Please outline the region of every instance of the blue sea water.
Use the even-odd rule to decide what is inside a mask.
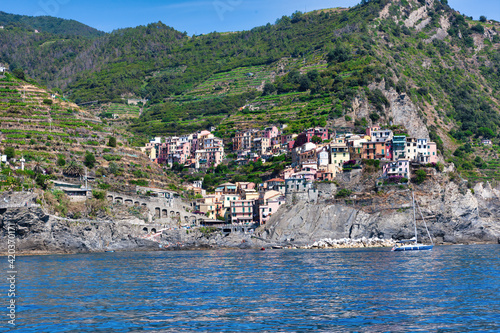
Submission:
[[[14,330],[7,325],[7,308],[3,307],[0,331],[38,332],[332,332],[500,332],[500,245],[435,247],[432,251],[397,253],[384,249],[225,251],[199,251],[89,254],[17,257],[18,319]],[[7,304],[7,285],[4,280],[1,285],[2,303]],[[1,257],[3,272],[7,272],[6,257]]]

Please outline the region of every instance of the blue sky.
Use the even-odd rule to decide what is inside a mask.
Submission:
[[[20,0],[9,1],[3,0],[0,6],[0,10],[4,12],[34,16],[47,15],[76,20],[101,30],[108,32],[120,28],[137,26],[160,21],[180,31],[186,31],[190,34],[198,34],[216,31],[220,32],[246,30],[269,23],[274,23],[276,19],[284,15],[291,15],[295,10],[306,11],[323,8],[342,7],[348,7],[356,5],[361,0],[144,0],[140,1],[134,0]],[[451,7],[476,19],[481,15],[500,21],[500,0],[448,0]]]

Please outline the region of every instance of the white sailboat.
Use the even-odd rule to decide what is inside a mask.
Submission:
[[[413,214],[413,219],[415,231],[415,238],[408,240],[404,240],[398,241],[391,251],[409,251],[428,250],[432,250],[434,245],[422,213],[420,207],[418,207],[421,216],[423,221],[428,235],[432,245],[427,245],[418,243],[418,239],[416,223],[416,218],[415,207],[416,203],[415,201],[414,194],[412,191]]]

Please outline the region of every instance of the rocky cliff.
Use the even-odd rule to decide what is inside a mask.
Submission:
[[[358,239],[363,237],[389,239],[411,239],[414,235],[413,212],[411,205],[411,195],[408,189],[393,186],[365,195],[355,195],[346,200],[335,200],[331,198],[324,198],[317,203],[300,203],[293,206],[282,207],[258,233],[263,238],[276,243],[292,243],[296,245],[304,245],[311,244],[321,239]],[[500,189],[492,187],[490,183],[476,185],[473,189],[468,189],[465,183],[456,183],[447,181],[442,177],[437,177],[419,186],[414,186],[415,195],[432,237],[437,244],[500,243]],[[417,209],[417,225],[419,237],[428,243],[428,237],[422,219]]]
[[[319,199],[317,203],[303,202],[282,206],[266,225],[251,233],[240,233],[224,234],[212,228],[186,230],[170,227],[158,232],[152,226],[125,219],[113,221],[69,220],[48,215],[39,207],[8,207],[0,209],[0,238],[5,245],[10,225],[16,228],[16,254],[80,253],[85,252],[190,249],[238,248],[257,248],[275,245],[309,246],[323,240],[365,246],[373,240],[378,244],[389,244],[391,240],[408,239],[414,237],[413,211],[411,203],[411,192],[405,186],[375,186],[376,175],[359,172],[339,179],[339,187],[349,186],[355,192],[350,197],[339,199],[334,197],[337,187],[333,184],[318,184]],[[500,188],[489,183],[478,183],[472,188],[467,187],[467,182],[450,181],[447,173],[438,173],[421,185],[412,185],[416,200],[422,212],[417,209],[417,225],[419,238],[428,243],[428,237],[424,226],[423,215],[435,244],[500,243]]]
[[[8,226],[14,227],[16,231],[16,254],[76,253],[87,252],[96,252],[110,250],[121,250],[126,251],[159,249],[158,243],[141,238],[141,230],[140,226],[123,222],[110,222],[74,221],[56,218],[45,214],[41,208],[37,207],[8,208],[0,210],[0,238],[6,241],[8,233]],[[7,250],[2,247],[2,252]]]

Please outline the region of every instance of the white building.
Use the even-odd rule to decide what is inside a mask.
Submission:
[[[417,139],[417,156],[416,160],[421,163],[425,163],[423,164],[429,163],[429,152],[427,139]]]

